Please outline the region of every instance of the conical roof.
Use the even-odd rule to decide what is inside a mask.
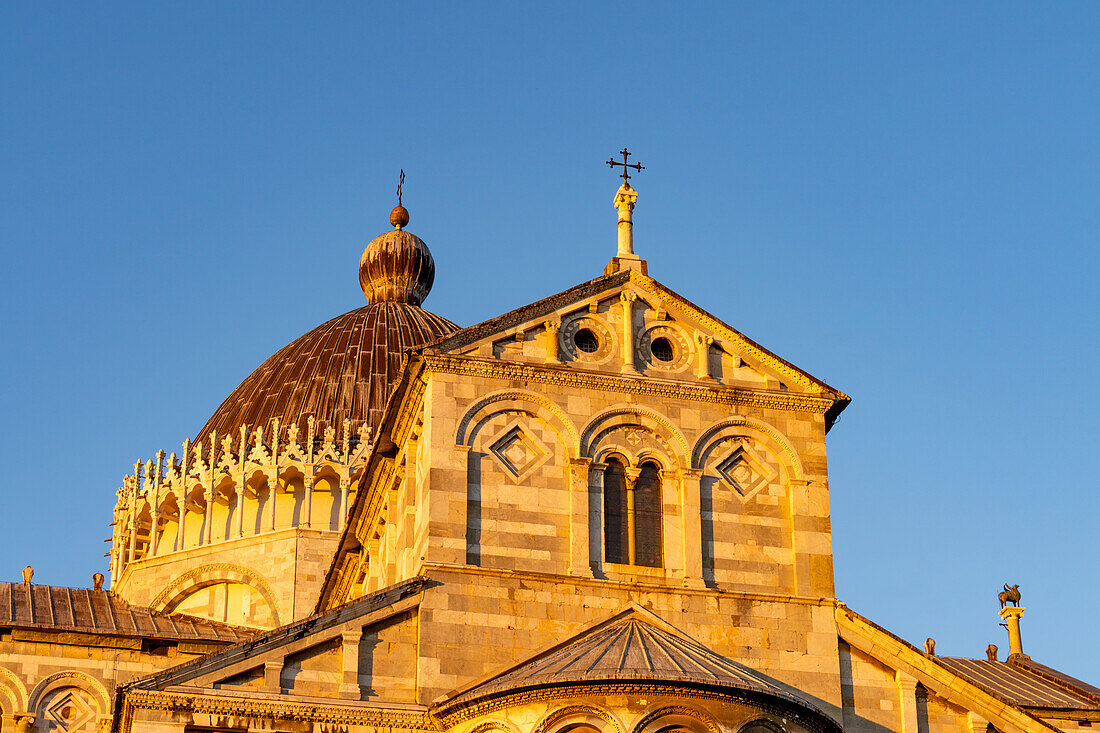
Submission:
[[[633,607],[487,680],[483,680],[456,692],[440,706],[446,710],[472,701],[532,688],[616,681],[629,682],[657,682],[749,692],[785,700],[817,715],[824,715],[816,706],[786,690],[750,668],[715,652],[643,609]]]

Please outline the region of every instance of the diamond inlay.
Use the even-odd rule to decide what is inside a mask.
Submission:
[[[73,689],[63,689],[54,694],[53,698],[46,701],[42,711],[42,716],[47,722],[49,728],[73,733],[93,730],[97,712],[95,706],[85,699],[81,691]]]
[[[522,480],[550,457],[550,452],[527,431],[514,422],[504,433],[490,444],[489,449],[490,453],[513,479],[518,482]]]
[[[773,481],[777,475],[776,471],[757,455],[748,444],[742,441],[735,448],[716,468],[723,480],[743,499],[747,499],[754,495]]]

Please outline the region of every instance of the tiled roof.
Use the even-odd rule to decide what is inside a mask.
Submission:
[[[1008,702],[1021,707],[1036,708],[1100,710],[1100,690],[1050,669],[1032,662],[1011,660],[1006,662],[943,657],[936,657],[938,661],[969,681]]]
[[[648,681],[748,691],[785,700],[819,715],[825,715],[808,701],[780,687],[752,669],[720,655],[661,622],[652,623],[640,613],[635,612],[613,618],[482,683],[458,692],[451,700],[443,702],[443,708],[450,708],[470,701],[521,689],[569,684],[614,681]]]
[[[186,641],[209,641],[235,643],[250,637],[253,632],[202,619],[179,615],[166,615],[141,606],[134,606],[106,591],[55,586],[0,582],[0,627],[72,631],[86,633]]]
[[[280,627],[259,633],[234,645],[156,673],[129,681],[122,687],[141,689],[163,689],[169,686],[185,683],[210,672],[245,659],[260,658],[267,653],[308,636],[386,608],[420,593],[427,578],[417,576],[365,595],[327,612],[317,614]]]

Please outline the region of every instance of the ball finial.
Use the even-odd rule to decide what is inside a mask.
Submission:
[[[390,218],[390,223],[397,229],[401,229],[407,225],[409,221],[409,213],[407,209],[400,204],[391,211]]]

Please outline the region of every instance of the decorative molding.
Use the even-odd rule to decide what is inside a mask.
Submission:
[[[132,725],[132,709],[139,709],[181,713],[242,716],[273,720],[330,723],[336,724],[386,726],[409,729],[438,731],[439,727],[426,711],[420,713],[350,704],[341,704],[334,700],[332,704],[323,704],[285,700],[274,701],[246,697],[151,691],[131,689],[125,692],[127,707],[126,719],[119,729],[124,733],[128,733]]]
[[[6,690],[10,690],[13,694],[11,699],[16,709],[6,711],[7,715],[29,711],[29,695],[26,687],[21,678],[11,671],[4,667],[0,667],[0,686]]]
[[[193,592],[207,586],[223,582],[241,583],[257,589],[272,610],[274,626],[281,625],[277,598],[269,583],[260,573],[242,566],[228,563],[212,563],[192,569],[176,577],[149,603],[149,607],[165,612],[170,612],[173,607]]]
[[[522,390],[509,389],[492,393],[480,399],[470,406],[459,422],[455,442],[459,445],[468,445],[471,437],[468,433],[471,424],[480,411],[492,404],[504,401],[511,401],[519,403],[528,402],[545,409],[555,418],[571,440],[570,450],[575,451],[579,450],[579,434],[575,425],[566,413],[553,401],[542,395]],[[537,417],[553,424],[546,416],[533,413]]]
[[[29,696],[28,703],[28,711],[35,711],[46,694],[56,689],[67,687],[77,687],[92,695],[99,705],[98,714],[109,714],[111,707],[111,695],[101,682],[88,674],[74,670],[66,670],[51,675],[38,682]]]
[[[691,453],[691,468],[703,469],[702,461],[706,450],[726,436],[719,437],[720,433],[727,428],[743,427],[762,433],[772,440],[786,456],[793,474],[792,478],[798,480],[804,476],[803,466],[797,452],[783,434],[778,430],[764,421],[755,418],[744,416],[735,416],[715,424],[705,430],[696,441],[695,446]]]
[[[639,418],[648,418],[665,429],[667,433],[666,438],[671,438],[680,449],[674,457],[679,459],[678,463],[682,463],[690,453],[690,449],[686,439],[676,426],[668,418],[653,410],[639,405],[619,405],[605,410],[592,417],[581,432],[580,447],[580,454],[585,457],[592,458],[593,442],[597,434],[597,429],[602,429],[607,421],[618,416],[631,416]]]
[[[552,450],[546,446],[521,425],[519,419],[512,419],[488,446],[489,454],[496,460],[500,467],[513,483],[520,484],[537,469],[552,457]]]
[[[513,723],[503,718],[499,718],[480,723],[466,733],[489,733],[489,731],[501,731],[504,733],[520,733],[519,728]]]
[[[633,681],[620,683],[606,682],[583,683],[557,686],[542,686],[512,692],[448,709],[445,703],[434,712],[447,727],[504,709],[559,699],[594,698],[615,695],[641,696],[646,695],[660,695],[682,700],[733,701],[756,708],[760,712],[788,720],[792,719],[812,733],[842,733],[840,726],[822,711],[815,708],[807,702],[795,702],[796,698],[790,699],[737,688],[727,688],[721,691],[684,686],[662,681]],[[549,721],[552,713],[533,729],[531,733],[552,733],[553,721]],[[577,714],[594,714],[598,707],[577,705],[560,709],[565,710],[575,709]],[[613,733],[623,733],[621,726]]]
[[[610,712],[594,705],[572,705],[558,708],[548,714],[533,728],[532,733],[550,733],[554,730],[579,718],[595,717],[603,721],[609,726],[609,730],[603,733],[623,733],[624,728]]]
[[[825,414],[836,401],[832,398],[785,392],[767,392],[717,384],[700,384],[689,382],[676,382],[637,375],[628,376],[586,371],[564,366],[524,364],[516,362],[504,362],[477,357],[456,355],[424,355],[425,366],[433,371],[461,376],[477,376],[502,380],[540,383],[563,387],[650,396],[726,405],[743,405],[766,409]]]
[[[647,368],[666,375],[671,374],[677,374],[687,371],[695,359],[694,347],[691,339],[680,325],[667,321],[654,324],[644,328],[635,340],[635,349],[642,359]],[[678,353],[674,353],[673,360],[666,362],[658,360],[653,356],[651,346],[653,340],[662,337],[667,338],[675,344]]]
[[[159,555],[150,551],[163,527],[155,523],[154,517],[178,520],[180,509],[187,509],[189,521],[201,522],[210,519],[190,499],[198,493],[212,501],[223,495],[227,504],[240,494],[256,501],[259,486],[266,484],[270,492],[279,493],[281,478],[284,485],[302,475],[308,493],[319,476],[331,476],[342,486],[349,486],[362,475],[372,447],[370,427],[362,426],[353,437],[348,419],[344,421],[341,437],[333,426],[326,427],[322,436],[314,436],[315,420],[309,417],[304,445],[299,443],[300,429],[297,423],[281,426],[278,419],[271,420],[269,428],[241,426],[239,437],[212,435],[208,445],[184,443],[180,461],[173,452],[165,463],[163,450],[157,453],[155,460],[136,463],[134,473],[123,478],[114,512],[115,526],[111,555],[112,585],[116,585],[127,565]],[[160,551],[161,556],[233,540],[237,537],[214,540],[204,534],[197,545],[189,547],[170,547]],[[139,534],[149,543],[144,553],[139,555],[130,537]],[[272,526],[254,534],[265,534],[288,526]],[[308,526],[308,517],[303,520],[303,526]]]
[[[558,333],[559,347],[568,360],[578,363],[593,365],[602,365],[612,360],[618,344],[618,340],[603,320],[594,317],[585,311],[565,316]],[[580,329],[589,329],[597,336],[597,350],[591,353],[580,350],[573,339]]]
[[[711,733],[721,733],[721,727],[711,715],[699,709],[681,705],[672,705],[658,708],[646,714],[635,724],[632,733],[645,733],[645,728],[655,721],[670,716],[681,716],[690,718],[702,724]]]

